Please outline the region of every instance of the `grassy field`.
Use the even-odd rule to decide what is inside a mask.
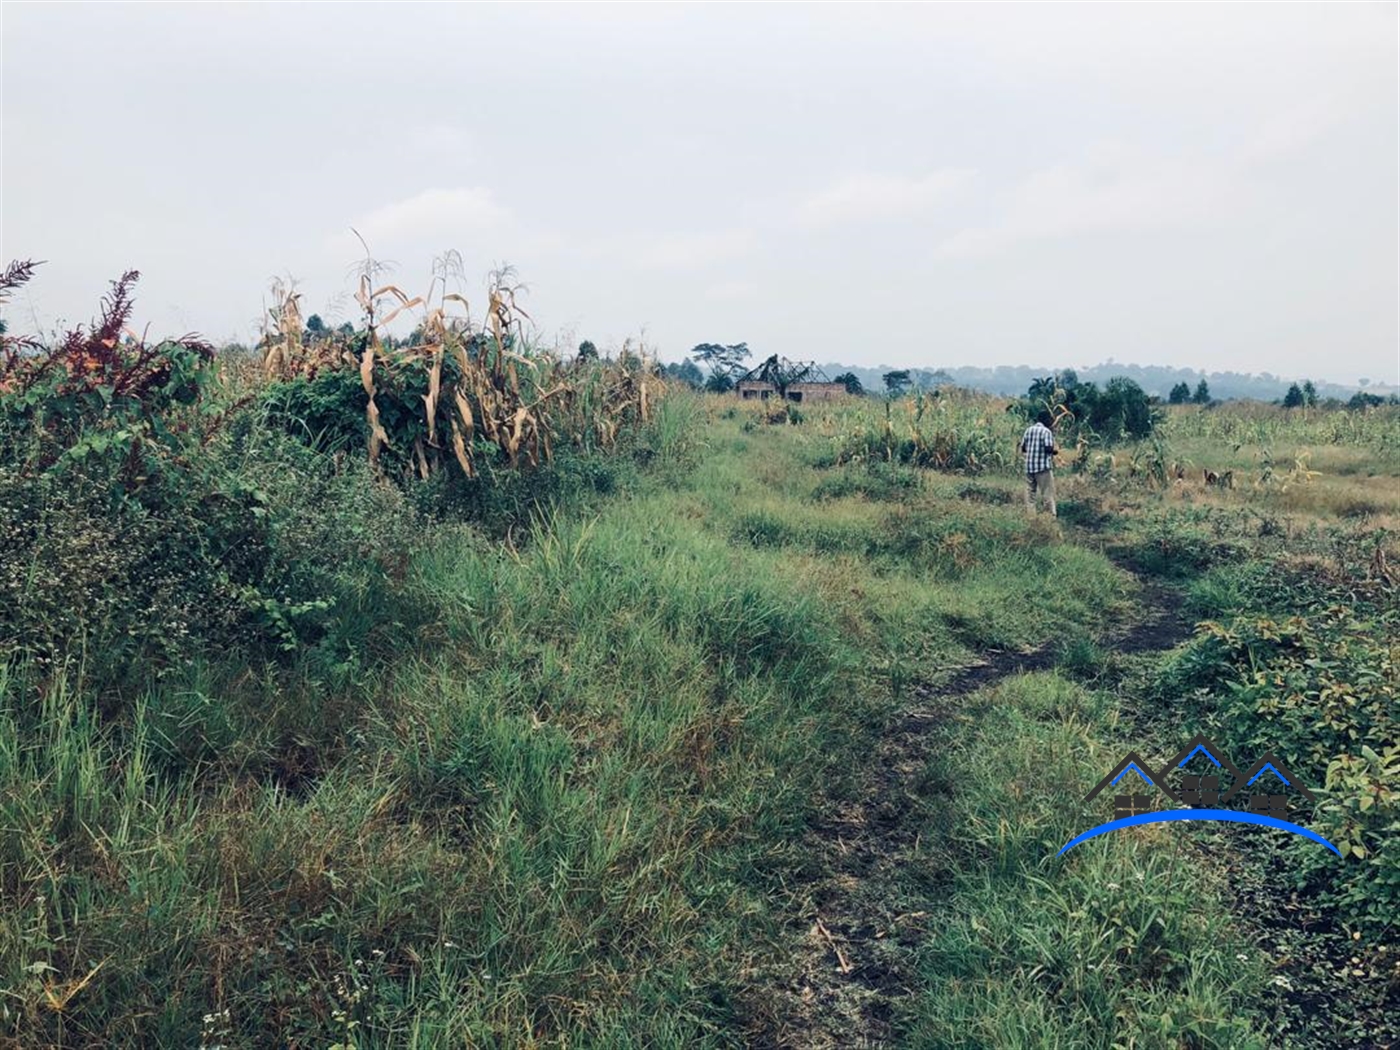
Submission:
[[[210,447],[261,480],[252,521],[274,521],[271,561],[286,560],[276,642],[212,644],[192,626],[157,657],[138,647],[116,661],[82,642],[121,619],[121,598],[93,581],[90,600],[106,611],[49,648],[15,648],[0,678],[0,1035],[19,1046],[708,1046],[1137,1047],[1385,1045],[1396,1017],[1396,601],[1381,577],[1400,513],[1400,430],[1394,410],[1301,416],[1235,406],[1172,413],[1157,445],[1087,450],[1061,478],[1061,522],[1026,517],[1012,450],[1019,426],[993,398],[853,404],[769,419],[763,409],[673,391],[627,422],[625,435],[469,488],[468,513],[441,515],[439,475],[397,488],[343,463],[344,449],[291,450],[273,413]],[[1247,745],[1265,737],[1327,789],[1321,820],[1357,849],[1332,868],[1308,868],[1261,832],[1250,869],[1265,888],[1287,886],[1309,921],[1273,930],[1218,843],[1238,831],[1175,837],[1150,829],[1104,837],[1057,858],[1057,848],[1096,819],[1079,800],[1128,745],[1164,754],[1198,730]],[[60,616],[77,593],[42,555],[60,545],[74,563],[114,562],[124,534],[53,528],[9,541],[30,567],[9,585],[31,613],[12,632],[29,638],[46,600]],[[1191,466],[1184,481],[1158,485],[1143,464],[1153,455]],[[1203,468],[1236,471],[1233,490],[1203,486]],[[6,491],[29,494],[25,472],[10,463]]]

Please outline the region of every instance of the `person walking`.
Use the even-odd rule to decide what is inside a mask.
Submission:
[[[1025,459],[1026,481],[1025,501],[1028,513],[1035,514],[1039,497],[1043,496],[1048,505],[1049,512],[1052,517],[1057,517],[1053,472],[1053,459],[1059,452],[1053,433],[1054,420],[1049,411],[1042,410],[1038,415],[1036,421],[1025,430],[1019,448]]]

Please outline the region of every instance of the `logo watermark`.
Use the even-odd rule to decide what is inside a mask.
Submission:
[[[1242,772],[1224,751],[1203,735],[1196,735],[1181,752],[1156,771],[1135,752],[1130,752],[1085,797],[1086,804],[1113,787],[1114,819],[1079,834],[1058,851],[1060,856],[1083,841],[1126,827],[1177,821],[1216,821],[1262,825],[1298,834],[1323,846],[1340,857],[1340,851],[1322,836],[1290,819],[1302,802],[1313,803],[1314,796],[1272,751],[1265,754]],[[1204,772],[1190,773],[1191,766]]]

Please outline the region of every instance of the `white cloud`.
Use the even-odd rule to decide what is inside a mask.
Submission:
[[[1273,114],[1259,125],[1257,131],[1241,148],[1240,160],[1245,163],[1260,163],[1286,158],[1303,150],[1344,119],[1345,107],[1334,98],[1319,97],[1308,100],[1299,106]]]
[[[330,21],[313,5],[4,5],[4,76],[29,88],[4,96],[3,235],[9,254],[54,260],[32,286],[45,315],[83,319],[112,275],[131,265],[146,273],[137,310],[161,332],[181,330],[172,303],[206,332],[246,331],[270,272],[301,277],[308,309],[326,314],[363,250],[347,230],[354,223],[403,287],[426,292],[430,260],[449,245],[461,250],[474,303],[490,265],[511,260],[533,286],[529,310],[548,331],[566,321],[597,340],[649,319],[657,336],[678,349],[711,337],[710,316],[722,312],[726,329],[774,352],[866,363],[896,345],[889,365],[1027,360],[1065,346],[1084,361],[1133,350],[1172,363],[1396,378],[1396,4],[1168,5],[814,5],[804,8],[683,5],[559,8],[551,19],[524,5],[437,6],[432,31],[387,21],[369,5],[344,5]],[[116,106],[142,149],[114,167],[84,164],[84,143],[101,140]],[[803,307],[849,295],[852,271],[880,267],[877,309],[822,311]],[[529,38],[532,61],[500,48],[459,61],[461,38]],[[238,154],[278,157],[276,190],[222,162]],[[372,96],[340,89],[364,68],[410,71],[377,78]],[[110,78],[101,58],[116,49],[146,74]],[[301,120],[267,120],[287,96],[303,100]],[[938,245],[947,256],[987,255],[978,265],[929,265]],[[383,142],[388,162],[364,163],[365,141]],[[1094,144],[1126,138],[1141,149],[1097,152]],[[933,323],[937,346],[907,337]],[[180,73],[180,96],[169,98],[169,72]],[[489,104],[511,83],[509,106]],[[301,40],[321,40],[314,63]]]
[[[855,174],[807,197],[797,208],[797,220],[802,226],[816,227],[854,222],[920,218],[936,212],[954,192],[968,184],[976,174],[975,170],[960,168],[941,168],[921,177],[868,173]]]
[[[719,283],[706,288],[701,296],[708,301],[719,302],[732,302],[750,299],[757,293],[758,289],[756,285],[747,281],[729,281]]]
[[[510,218],[510,212],[495,201],[492,191],[483,187],[462,187],[450,189],[428,189],[408,198],[379,208],[360,217],[352,224],[372,246],[378,241],[390,242],[431,236],[439,243],[453,243],[455,238],[503,226]]]
[[[1194,161],[1146,155],[1117,144],[1100,145],[1083,164],[1057,164],[1032,173],[1003,197],[996,220],[953,233],[938,246],[937,255],[950,258],[991,255],[1017,242],[1100,233],[1134,233],[1191,226],[1229,213],[1238,196],[1238,178],[1232,164],[1200,160]]]
[[[477,144],[466,129],[454,124],[443,122],[429,122],[410,126],[399,133],[403,150],[431,156],[440,160],[445,156],[458,157],[469,155]]]
[[[751,230],[730,230],[711,233],[691,233],[665,235],[651,240],[638,250],[638,256],[645,265],[665,269],[691,269],[728,261],[751,254],[757,246],[757,238]]]

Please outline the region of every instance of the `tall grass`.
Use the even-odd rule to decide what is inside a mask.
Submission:
[[[1119,754],[1101,738],[1112,702],[1054,675],[1010,678],[970,706],[967,726],[935,760],[927,780],[957,786],[950,798],[929,799],[924,851],[912,861],[947,879],[937,900],[915,899],[930,912],[928,940],[915,952],[922,987],[907,1008],[907,1046],[1009,1048],[1159,1046],[1261,1047],[1268,1044],[1248,1017],[1264,977],[1264,960],[1249,942],[1221,921],[1223,885],[1192,853],[1151,829],[1106,836],[1058,858],[1057,850],[1095,820],[1077,801]]]
[[[1400,407],[1383,406],[1361,409],[1327,408],[1301,408],[1289,409],[1257,402],[1238,402],[1204,408],[1193,406],[1173,406],[1168,412],[1164,427],[1167,438],[1204,438],[1223,443],[1264,445],[1323,446],[1335,445],[1359,447],[1386,453],[1400,451]]]
[[[769,866],[771,843],[793,835],[824,755],[839,756],[860,704],[835,685],[855,659],[832,618],[795,584],[752,564],[736,579],[724,543],[691,531],[659,536],[623,505],[613,517],[543,523],[517,558],[438,553],[416,567],[456,603],[443,625],[447,647],[400,659],[355,706],[278,686],[246,706],[195,681],[163,684],[140,701],[125,725],[106,725],[63,678],[46,684],[37,709],[26,700],[38,682],[6,678],[3,783],[7,906],[1,951],[9,1033],[26,1041],[171,1045],[194,1040],[206,1015],[222,1016],[230,1042],[328,1042],[353,1021],[357,1045],[579,1039],[612,1045],[679,1045],[712,1040],[733,1021],[723,954],[745,951],[744,921],[762,921],[753,869]],[[318,714],[288,738],[258,729],[300,709]],[[313,766],[289,778],[279,749],[314,745]]]
[[[801,426],[747,436],[736,419],[703,425],[699,401],[665,400],[638,442],[655,451],[627,498],[554,508],[502,546],[463,533],[420,548],[403,571],[418,625],[373,651],[347,637],[338,662],[308,650],[280,671],[253,672],[207,659],[144,686],[122,719],[106,718],[70,678],[13,666],[3,681],[4,748],[0,801],[6,907],[0,926],[0,1013],[7,1035],[25,1044],[354,1043],[358,1045],[730,1045],[770,1009],[743,976],[784,953],[780,888],[810,861],[794,848],[820,785],[840,790],[898,695],[916,678],[946,674],[988,638],[1019,647],[1048,641],[1054,629],[1026,598],[1026,566],[1077,580],[1046,599],[1059,616],[1095,620],[1113,601],[1116,574],[1100,559],[1058,544],[1030,545],[1018,516],[966,517],[951,551],[943,531],[910,528],[961,503],[920,489],[887,514],[858,495],[832,496],[832,476],[863,477],[860,467],[811,472]],[[777,544],[753,543],[743,530],[764,513],[787,530]],[[846,531],[812,532],[816,508],[836,512]],[[707,455],[688,470],[676,459],[703,439]],[[336,624],[360,616],[342,605]]]
[[[743,408],[673,392],[653,405],[644,370],[510,362],[504,326],[444,338],[436,403],[448,404],[451,348],[487,355],[471,364],[530,406],[562,375],[580,380],[514,448],[478,441],[469,478],[452,446],[453,417],[427,411],[436,352],[369,344],[373,392],[350,361],[304,368],[295,346],[274,361],[297,391],[372,395],[386,435],[373,476],[366,401],[346,397],[356,442],[329,449],[321,426],[292,435],[249,410],[207,443],[237,477],[262,481],[252,502],[273,536],[265,562],[291,581],[273,612],[333,595],[335,602],[295,612],[316,629],[273,654],[187,645],[157,670],[140,664],[116,691],[96,690],[74,663],[15,653],[0,674],[0,1031],[19,1045],[723,1046],[771,1026],[774,1004],[753,981],[789,952],[784,902],[810,861],[800,847],[813,804],[855,789],[883,725],[918,683],[942,683],[990,649],[1026,649],[1099,636],[1128,615],[1135,587],[1104,558],[1008,505],[1017,426],[994,403],[958,398],[892,408],[806,409],[800,426],[747,426]],[[1066,829],[1058,804],[1099,761],[1115,716],[1113,699],[1054,678],[1013,681],[972,709],[936,773],[964,785],[952,799],[930,799],[925,855],[956,887],[919,958],[924,985],[901,1023],[923,1045],[1072,1045],[1116,1031],[1142,1046],[1184,1041],[1251,1046],[1243,995],[1257,971],[1229,965],[1234,942],[1211,931],[1213,887],[1179,857],[1133,840],[1077,856],[1057,884],[1040,860]],[[626,433],[600,434],[596,398],[625,406]],[[1104,888],[1127,887],[1130,864],[1155,876],[1135,897]],[[314,418],[266,393],[258,411]],[[615,394],[606,385],[625,371],[636,385]],[[975,481],[914,466],[992,475]],[[542,469],[523,469],[537,437]],[[471,509],[448,521],[448,499]]]
[[[1020,417],[1006,411],[1008,402],[952,391],[937,395],[920,395],[898,401],[862,401],[858,407],[831,412],[826,417],[834,432],[835,456],[837,463],[886,461],[970,473],[1004,470],[1018,463],[1017,446],[1023,426]]]

